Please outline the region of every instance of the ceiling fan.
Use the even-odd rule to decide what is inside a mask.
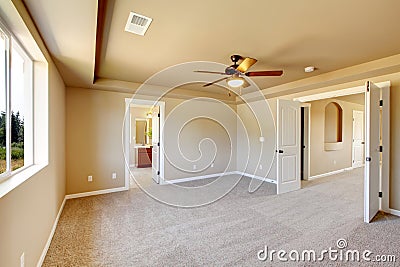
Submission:
[[[243,77],[244,76],[252,77],[263,76],[280,76],[283,74],[283,70],[265,71],[251,71],[247,72],[248,69],[258,61],[253,58],[247,57],[243,58],[242,56],[238,55],[232,55],[231,58],[233,64],[225,69],[225,72],[219,72],[199,70],[194,71],[200,73],[206,73],[224,75],[229,76],[217,80],[210,83],[204,84],[203,87],[206,87],[222,81],[227,80],[228,85],[231,87],[240,87],[244,88],[250,85]],[[239,65],[238,63],[241,59],[242,61]]]

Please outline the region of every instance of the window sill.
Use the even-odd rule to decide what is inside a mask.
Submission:
[[[47,166],[47,164],[37,164],[29,167],[17,173],[12,175],[7,179],[0,183],[0,198],[1,198],[23,183],[30,178]]]

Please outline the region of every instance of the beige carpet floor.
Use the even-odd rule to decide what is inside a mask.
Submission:
[[[165,205],[150,198],[138,188],[134,188],[129,191],[70,200],[67,201],[43,266],[234,266],[323,266],[375,266],[371,263],[349,263],[333,262],[326,260],[322,263],[296,262],[284,263],[267,261],[263,262],[257,259],[257,252],[265,247],[276,250],[283,249],[287,251],[309,249],[320,251],[329,247],[336,248],[336,241],[340,238],[347,239],[348,249],[370,250],[375,254],[394,254],[400,261],[400,218],[394,216],[382,214],[371,224],[363,224],[362,168],[347,172],[303,183],[303,189],[282,195],[275,195],[276,189],[274,185],[266,183],[256,192],[251,194],[247,192],[249,179],[245,178],[225,197],[215,203],[199,208],[177,208]],[[376,264],[376,266],[393,266],[397,264]]]

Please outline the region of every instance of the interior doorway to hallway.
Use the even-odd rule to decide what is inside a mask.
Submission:
[[[129,189],[136,183],[140,183],[140,185],[145,185],[153,183],[163,183],[164,171],[163,136],[163,127],[165,107],[165,103],[160,101],[143,100],[133,99],[125,99],[126,110],[124,126],[124,153],[126,162],[125,175],[125,188]]]
[[[325,127],[320,127],[320,132],[312,134],[310,146],[314,147],[312,141],[319,145],[323,144],[323,152],[315,154],[315,147],[311,149],[312,158],[311,179],[323,177],[355,168],[364,167],[364,222],[370,222],[379,209],[389,213],[397,213],[389,208],[389,195],[390,189],[389,180],[390,148],[390,82],[383,82],[376,85],[368,81],[365,85],[331,92],[326,92],[294,99],[298,101],[312,103],[312,116],[325,121]],[[342,110],[340,101],[352,102],[358,94],[363,96],[357,104],[364,105],[363,109],[347,108],[347,112]],[[327,119],[336,116],[343,119],[334,120],[330,123],[326,123]],[[319,111],[314,109],[314,101],[320,101]],[[343,159],[350,157],[346,164],[339,164],[339,159]],[[328,105],[337,107],[338,112],[327,109]],[[314,131],[315,122],[313,118],[310,122]],[[343,120],[351,119],[343,128]],[[342,157],[335,154],[347,151]],[[337,104],[328,99],[340,100]],[[322,106],[325,106],[325,119],[322,115],[324,111]]]

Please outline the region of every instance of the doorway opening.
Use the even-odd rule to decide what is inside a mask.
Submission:
[[[355,172],[363,183],[364,203],[364,222],[370,222],[378,210],[394,214],[398,211],[392,211],[389,207],[389,196],[390,188],[389,184],[390,126],[390,82],[383,82],[376,85],[368,81],[366,85],[335,91],[317,94],[293,99],[302,102],[312,103],[313,109],[310,123],[313,134],[310,145],[314,148],[310,150],[312,161],[310,172],[310,180],[323,177],[353,169],[363,170],[363,174],[359,171]],[[317,133],[315,128],[317,123],[314,119],[326,121],[333,116],[326,116],[322,118],[323,111],[322,106],[329,104],[330,99],[341,103],[356,102],[362,108],[351,108],[348,104],[344,104],[342,123],[336,125],[341,126],[329,131],[339,138],[337,129],[341,129],[342,137],[332,141],[328,140],[321,141],[323,135],[326,139],[327,126]],[[324,141],[324,149],[317,153],[318,148],[313,146],[321,145]],[[319,100],[319,110],[315,109],[314,105],[318,106]],[[328,124],[332,126],[333,122]]]
[[[126,107],[126,113],[124,127],[124,153],[126,162],[125,175],[125,188],[128,189],[136,186],[138,182],[141,186],[145,186],[163,183],[164,171],[163,138],[163,123],[164,119],[165,103],[146,100],[129,99],[125,99]]]

